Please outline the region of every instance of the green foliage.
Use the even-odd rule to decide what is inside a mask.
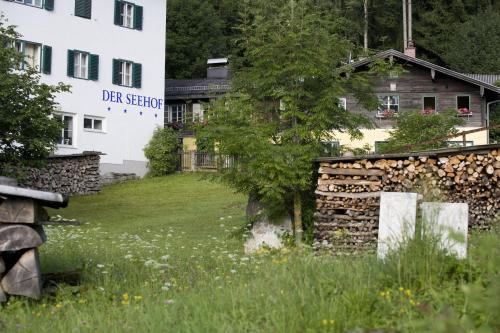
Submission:
[[[149,171],[148,175],[154,177],[166,175],[176,171],[179,161],[178,153],[181,148],[179,141],[179,137],[176,131],[168,127],[163,128],[156,128],[151,139],[144,149],[145,156],[148,160]]]
[[[427,141],[458,133],[456,127],[464,124],[464,119],[458,118],[455,110],[450,109],[442,112],[427,115],[423,114],[419,111],[405,112],[398,116],[393,130],[390,134],[390,138],[381,146],[381,153],[396,152],[407,152],[406,145],[416,145],[411,148],[412,151],[442,148],[447,146],[446,139],[439,140],[435,140],[431,143],[423,144],[419,144]]]
[[[26,66],[26,70],[17,70],[20,63],[24,61],[23,57],[11,45],[20,37],[11,26],[6,26],[1,16],[0,19],[0,148],[0,174],[13,167],[36,164],[39,160],[48,156],[55,148],[60,137],[62,124],[56,119],[51,117],[57,110],[55,99],[57,93],[69,91],[69,87],[62,84],[55,86],[40,83],[40,75],[37,69]]]
[[[200,78],[206,77],[207,59],[215,57],[227,56],[226,40],[223,34],[224,23],[215,10],[210,1],[202,0],[173,0],[168,2],[167,21],[166,62],[166,76],[170,79],[177,79]]]
[[[448,36],[447,43],[443,52],[443,58],[450,67],[460,72],[475,73],[500,74],[500,59],[497,52],[500,47],[500,12],[488,11],[473,17],[460,25],[454,25],[453,33]]]
[[[224,155],[234,156],[237,162],[235,167],[222,172],[222,178],[243,193],[256,193],[269,208],[288,211],[293,197],[309,189],[312,179],[313,167],[312,160],[321,153],[322,142],[331,138],[331,131],[336,129],[359,135],[358,126],[370,126],[369,121],[358,115],[346,112],[339,104],[338,97],[346,91],[347,87],[359,90],[366,87],[368,81],[354,75],[348,80],[336,69],[348,55],[351,44],[337,33],[337,22],[325,19],[325,15],[308,1],[276,1],[272,3],[262,0],[245,5],[240,29],[241,35],[238,45],[242,56],[232,60],[237,66],[233,81],[233,92],[225,98],[213,102],[207,111],[208,123],[197,131],[198,136],[217,142],[218,151]]]
[[[177,174],[166,177],[140,180],[106,187],[100,195],[71,198],[69,208],[50,212],[89,222],[81,226],[71,227],[46,226],[47,242],[39,249],[43,272],[81,271],[82,278],[78,286],[59,285],[44,291],[42,300],[36,301],[14,296],[2,307],[1,326],[3,332],[71,332],[75,330],[93,332],[164,332],[166,327],[173,332],[445,332],[498,332],[500,328],[500,233],[471,234],[468,259],[458,261],[437,250],[433,244],[416,241],[383,262],[370,255],[336,257],[314,253],[307,248],[300,251],[287,249],[251,255],[244,254],[241,240],[227,236],[236,228],[241,228],[246,222],[244,214],[245,198],[220,185],[200,180],[197,174]]]
[[[500,103],[496,103],[490,106],[490,126],[496,125],[500,125]],[[496,128],[498,129],[494,129],[490,130],[490,138],[491,142],[500,142],[500,128]]]

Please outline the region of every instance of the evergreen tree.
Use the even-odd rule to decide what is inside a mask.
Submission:
[[[217,143],[218,153],[235,157],[237,165],[221,173],[221,177],[240,191],[255,195],[265,203],[269,211],[285,211],[293,207],[296,238],[299,242],[302,235],[302,196],[310,190],[313,174],[313,159],[320,155],[322,141],[331,138],[331,131],[335,129],[346,131],[359,135],[358,126],[369,127],[369,121],[358,115],[346,111],[340,106],[338,97],[345,93],[347,85],[358,88],[368,81],[352,76],[347,80],[338,69],[347,58],[352,44],[336,33],[336,23],[325,18],[331,18],[307,0],[256,0],[242,10],[248,14],[243,17],[239,30],[242,36],[239,43],[241,59],[235,59],[239,67],[234,75],[233,91],[229,96],[213,103],[208,110],[208,123],[197,132],[199,137],[207,138]]]
[[[449,67],[458,71],[470,73],[477,73],[500,74],[500,56],[497,54],[500,49],[500,14],[493,12],[484,12],[457,26],[455,32],[451,35],[443,53],[443,58]]]
[[[206,76],[206,62],[208,58],[227,56],[227,50],[224,34],[223,33],[224,23],[219,16],[210,2],[203,0],[172,0],[168,2],[167,19],[166,62],[166,77],[172,79],[202,78]]]

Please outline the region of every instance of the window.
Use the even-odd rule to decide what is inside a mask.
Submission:
[[[104,119],[99,117],[89,116],[84,116],[84,129],[90,131],[95,131],[100,132],[104,131],[104,129],[103,125]]]
[[[457,110],[464,109],[470,110],[470,96],[466,95],[460,95],[458,96],[457,97]]]
[[[89,19],[91,18],[92,4],[92,0],[75,0],[75,16],[76,16]]]
[[[464,142],[462,141],[447,141],[448,148],[449,147],[455,148],[458,147],[462,147],[464,146]],[[474,141],[469,141],[468,139],[465,143],[466,147],[474,146]]]
[[[15,2],[24,4],[37,7],[42,8],[43,3],[42,0],[15,0]]]
[[[132,28],[133,26],[133,11],[134,7],[132,4],[126,3],[122,3],[121,6],[121,12],[120,14],[122,17],[123,26],[125,27]]]
[[[342,109],[347,110],[347,98],[339,98],[339,107],[344,108]]]
[[[122,62],[121,65],[121,73],[120,71],[121,79],[121,84],[127,86],[131,86],[132,84],[132,63],[128,62]]]
[[[436,97],[434,96],[426,96],[424,97],[423,98],[423,110],[437,110],[437,106]]]
[[[19,69],[24,70],[28,66],[35,68],[40,69],[41,61],[41,53],[42,47],[40,44],[24,41],[15,41],[15,49],[24,56],[24,61],[19,65]]]
[[[65,146],[73,146],[74,141],[73,138],[73,116],[71,115],[62,114],[58,114],[54,116],[55,118],[60,120],[63,124],[63,128],[61,130],[61,135],[59,140],[59,144]]]
[[[321,142],[322,150],[322,156],[338,157],[341,155],[340,148],[340,142],[338,141],[323,141]]]
[[[142,84],[142,65],[125,60],[121,60],[113,59],[113,84],[115,84],[130,87],[141,88]]]
[[[387,110],[392,110],[396,114],[399,110],[399,96],[397,95],[380,95],[379,98],[379,102],[380,108],[382,111]]]
[[[74,52],[74,77],[76,78],[80,78],[87,79],[88,77],[88,54],[86,53],[78,52]]]
[[[70,77],[93,80],[93,81],[97,81],[99,76],[99,56],[91,53],[75,50],[68,50],[68,54],[67,75]]]
[[[184,123],[185,121],[186,105],[184,104],[179,104],[177,105],[171,105],[169,106],[170,120],[171,123]]]
[[[143,22],[143,7],[134,4],[129,2],[119,0],[115,0],[115,16],[114,18],[115,24],[124,27],[138,30],[142,30]]]

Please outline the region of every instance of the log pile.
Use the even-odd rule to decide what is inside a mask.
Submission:
[[[391,158],[376,157],[358,160],[342,158],[320,162],[318,183],[316,192],[317,200],[315,219],[315,247],[334,249],[338,253],[346,252],[351,253],[360,250],[374,250],[377,244],[378,230],[379,200],[381,191],[394,192],[422,192],[422,188],[431,189],[433,193],[438,193],[441,200],[449,202],[465,202],[469,204],[469,227],[477,229],[488,229],[492,219],[496,217],[500,206],[500,150],[495,147],[485,150],[470,150],[457,153],[395,156]]]
[[[0,177],[0,303],[7,301],[7,295],[19,295],[37,299],[41,298],[41,273],[38,249],[46,240],[42,224],[48,218],[43,206],[60,207],[66,205],[67,201],[59,194],[30,190],[19,188],[14,180]]]
[[[81,154],[49,157],[45,166],[41,168],[27,168],[24,172],[26,176],[21,186],[42,191],[56,192],[68,195],[86,195],[100,193],[102,186],[100,171],[100,152],[85,152]]]

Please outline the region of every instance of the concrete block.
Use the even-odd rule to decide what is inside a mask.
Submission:
[[[406,241],[414,237],[416,220],[417,193],[382,192],[380,202],[380,212],[379,225],[377,255],[379,259],[384,259],[390,251],[396,250]]]
[[[440,246],[451,254],[460,259],[466,258],[467,254],[468,217],[468,203],[422,203],[421,207],[424,226],[425,230],[439,237]]]

